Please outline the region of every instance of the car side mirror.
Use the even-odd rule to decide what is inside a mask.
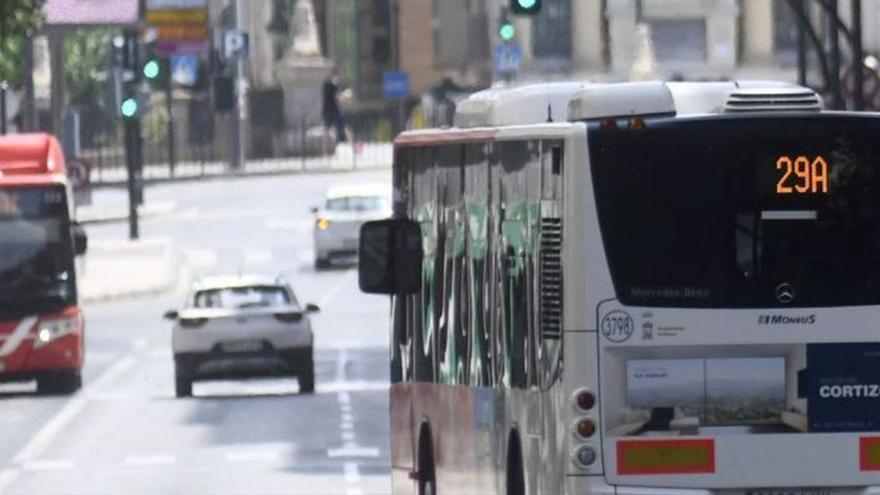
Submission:
[[[421,228],[417,222],[407,219],[396,218],[392,219],[367,222],[361,226],[359,242],[359,286],[363,292],[373,294],[382,294],[405,295],[412,294],[420,290],[423,253]]]
[[[72,229],[74,253],[78,256],[85,254],[87,250],[88,238],[82,225],[77,222],[72,222]]]
[[[177,320],[179,317],[179,312],[176,310],[168,310],[163,316],[164,318],[170,320]]]
[[[320,209],[316,206],[311,206],[309,210],[312,214],[317,214],[319,210]]]
[[[317,305],[312,303],[308,303],[305,308],[306,313],[316,313],[320,312],[320,307]]]

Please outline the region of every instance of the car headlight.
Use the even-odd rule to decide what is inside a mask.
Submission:
[[[40,348],[65,335],[75,332],[79,326],[81,321],[80,316],[76,316],[64,317],[60,318],[43,320],[38,324],[36,336],[34,342],[34,348]]]
[[[323,218],[318,218],[316,222],[316,227],[320,230],[325,230],[329,228],[330,224],[331,223],[329,219]]]

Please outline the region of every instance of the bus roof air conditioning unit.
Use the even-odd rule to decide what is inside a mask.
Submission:
[[[571,97],[583,89],[592,86],[588,83],[572,82],[535,84],[507,89],[491,89],[475,93],[457,105],[454,121],[456,127],[464,128],[527,125],[566,121],[568,104]]]
[[[823,103],[820,97],[811,89],[802,87],[772,87],[770,88],[739,88],[730,92],[727,96],[723,109],[724,113],[761,112],[800,111],[810,111],[817,112],[821,111]]]

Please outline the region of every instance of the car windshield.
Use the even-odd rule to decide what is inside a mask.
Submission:
[[[388,206],[389,202],[386,197],[378,196],[346,196],[327,199],[326,209],[330,211],[353,211],[357,212],[372,211],[378,211]]]
[[[257,307],[267,307],[297,305],[291,294],[284,288],[278,286],[248,286],[244,287],[230,287],[202,290],[195,293],[193,306],[197,308],[224,308],[231,309]]]
[[[27,188],[0,190],[0,306],[4,314],[44,310],[71,304],[75,301],[74,276],[69,235],[65,235],[69,226],[65,197],[63,189],[53,188]]]

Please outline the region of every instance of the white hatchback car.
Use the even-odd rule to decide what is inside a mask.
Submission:
[[[199,379],[276,376],[296,376],[302,393],[314,392],[313,334],[309,316],[320,309],[312,304],[301,306],[289,284],[282,277],[250,276],[224,276],[204,279],[195,284],[182,309],[168,311],[164,317],[173,321],[172,343],[175,365],[176,396],[183,397],[192,395],[192,383]]]
[[[327,192],[324,206],[311,209],[316,215],[314,230],[315,268],[319,269],[327,267],[334,261],[354,261],[357,256],[360,226],[366,221],[377,220],[389,217],[392,211],[391,189],[390,185],[368,185],[348,185],[331,187]]]

